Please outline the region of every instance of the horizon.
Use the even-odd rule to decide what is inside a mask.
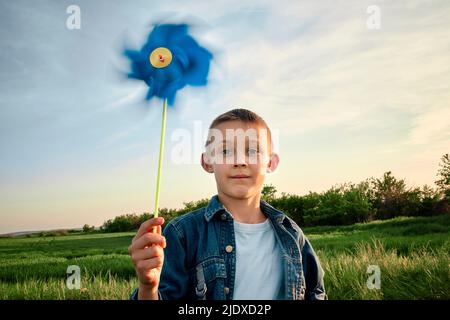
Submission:
[[[84,224],[81,226],[67,227],[55,227],[51,229],[27,230],[21,230],[11,231],[4,233],[0,233],[0,236],[10,235],[14,235],[18,233],[35,233],[47,231],[70,230],[83,229]],[[134,214],[138,215],[146,213],[151,213],[148,211],[141,212],[130,212],[120,213],[113,217],[108,218],[99,225],[89,225],[94,227],[99,230],[105,222],[110,219],[113,220],[115,217],[128,214]],[[299,196],[303,196],[311,192],[323,193],[335,186],[343,185],[341,184],[335,184],[324,190],[320,191],[311,191],[311,190],[306,193],[302,194],[294,194]],[[173,208],[173,207],[168,208],[164,207],[158,209],[172,209],[179,210],[185,208],[184,204],[180,207]],[[358,184],[368,179],[375,178],[375,179],[378,177],[370,177],[358,182],[354,182],[350,181],[343,183],[351,183]],[[409,186],[407,183],[406,186],[409,190],[409,188],[419,187],[421,188],[426,185],[419,186]],[[434,184],[432,185],[427,185],[437,191],[438,187]],[[276,190],[276,196],[280,196],[284,192],[279,192],[279,190]],[[194,202],[202,200],[207,198],[202,198],[204,199],[199,199],[191,200],[191,202]],[[404,180],[408,180],[401,178],[393,176],[397,179]],[[160,216],[164,217],[160,212]],[[293,193],[288,195],[294,195]],[[266,184],[263,185],[266,186]]]

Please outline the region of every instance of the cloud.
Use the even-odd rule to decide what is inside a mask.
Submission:
[[[450,80],[450,41],[447,35],[450,21],[443,13],[440,5],[425,7],[412,6],[406,8],[383,2],[379,4],[386,19],[379,31],[367,30],[365,22],[367,16],[364,5],[353,7],[348,11],[340,10],[333,19],[326,6],[322,6],[325,17],[311,22],[306,33],[300,32],[293,34],[292,30],[280,29],[289,34],[289,42],[281,42],[276,39],[249,39],[244,47],[240,41],[233,44],[229,50],[230,66],[229,74],[235,74],[233,90],[234,100],[244,105],[252,105],[263,113],[269,115],[273,122],[287,135],[300,135],[316,130],[326,130],[336,126],[365,130],[371,127],[382,127],[383,123],[374,121],[373,113],[388,115],[400,110],[409,116],[399,120],[410,124],[410,142],[432,143],[438,140],[447,139],[449,126],[445,121],[449,113],[448,96]],[[276,22],[287,21],[284,16],[275,10]],[[268,25],[264,30],[278,26]],[[296,23],[301,24],[302,20],[297,18]],[[292,15],[293,10],[285,10]],[[378,117],[378,121],[383,121],[383,117]],[[317,4],[316,13],[321,6]],[[388,21],[389,16],[396,18]],[[277,37],[275,32],[271,37]]]
[[[133,89],[126,93],[125,95],[118,98],[109,103],[105,106],[99,109],[99,111],[109,112],[115,109],[130,105],[143,99],[145,93],[147,89],[147,87],[146,86],[142,84],[136,83],[136,88]]]

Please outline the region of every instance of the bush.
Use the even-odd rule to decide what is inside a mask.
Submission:
[[[367,191],[368,186],[365,182],[357,185],[350,184],[346,184],[334,187],[327,191],[321,194],[311,193],[305,197],[304,223],[306,226],[327,225],[347,225],[359,222],[364,222],[369,220],[371,211],[371,206]]]
[[[141,223],[149,218],[148,212],[139,216],[135,214],[131,214],[121,215],[116,217],[112,220],[108,220],[104,223],[102,227],[102,231],[109,232],[121,232],[132,231],[138,229]]]
[[[50,237],[61,236],[65,236],[69,234],[69,231],[65,229],[59,229],[61,230],[47,231],[42,231],[38,233],[38,237]]]
[[[95,226],[90,226],[87,224],[85,224],[82,229],[84,233],[85,232],[86,233],[91,232],[95,230]]]

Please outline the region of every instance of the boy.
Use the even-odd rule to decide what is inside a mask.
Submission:
[[[234,109],[219,116],[211,124],[205,151],[201,156],[201,163],[204,170],[215,175],[218,194],[213,197],[207,206],[176,218],[167,225],[161,236],[161,225],[165,222],[162,217],[151,219],[143,223],[128,248],[139,279],[139,288],[133,292],[131,299],[201,299],[227,300],[292,299],[322,300],[326,298],[323,281],[323,271],[313,249],[301,230],[293,220],[260,199],[266,172],[273,172],[277,167],[280,158],[272,150],[272,142],[270,130],[262,118],[247,109]],[[156,233],[148,232],[156,227]]]

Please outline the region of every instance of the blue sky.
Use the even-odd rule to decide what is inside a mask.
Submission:
[[[202,141],[192,139],[192,162],[185,164],[176,164],[170,154],[177,142],[172,139],[177,129],[194,133],[195,125],[205,129],[216,115],[235,107],[248,108],[260,114],[277,134],[281,163],[277,172],[269,176],[267,182],[275,185],[279,192],[303,194],[309,191],[322,191],[337,183],[357,182],[372,176],[378,177],[390,169],[397,178],[405,178],[409,186],[432,185],[435,180],[440,156],[450,151],[450,105],[450,3],[445,1],[171,1],[0,1],[0,148],[0,232],[75,227],[88,223],[99,226],[107,219],[120,214],[153,210],[162,101],[142,102],[146,88],[138,82],[124,81],[120,71],[126,69],[127,63],[120,53],[124,45],[138,48],[154,23],[188,21],[193,25],[191,32],[201,44],[214,52],[216,58],[211,68],[209,85],[205,88],[186,88],[178,94],[176,104],[168,113],[166,148],[160,203],[164,207],[181,207],[184,202],[212,196],[215,192],[214,178],[203,171],[198,164],[199,154],[195,153]],[[72,3],[81,8],[81,30],[66,29],[67,8]],[[371,30],[366,27],[368,5],[377,5],[381,11],[380,30]]]

